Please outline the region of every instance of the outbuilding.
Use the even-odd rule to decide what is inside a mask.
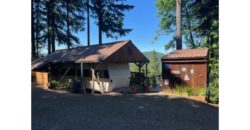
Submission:
[[[208,48],[199,48],[195,49],[190,49],[176,50],[163,56],[161,59],[162,63],[162,71],[163,81],[164,86],[173,87],[177,85],[185,86],[200,87],[206,87],[208,84]]]
[[[45,78],[45,82],[48,82],[54,79],[60,80],[65,78],[70,79],[77,79],[81,81],[83,88],[87,88],[102,92],[109,92],[116,88],[125,87],[129,87],[129,84],[131,75],[129,67],[129,63],[135,63],[140,67],[149,62],[149,61],[130,40],[125,41],[119,41],[110,43],[106,43],[99,45],[94,45],[69,49],[58,50],[47,56],[36,60],[32,64],[32,73],[39,73],[43,72],[48,73],[49,78]]]

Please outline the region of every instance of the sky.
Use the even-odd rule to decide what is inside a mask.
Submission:
[[[124,21],[124,27],[133,29],[132,30],[129,34],[125,35],[127,36],[119,37],[118,39],[112,38],[107,38],[105,34],[103,32],[103,43],[113,42],[114,41],[127,40],[131,40],[137,47],[137,48],[143,52],[148,51],[156,50],[157,52],[166,53],[165,48],[165,44],[169,41],[171,37],[167,36],[161,36],[153,43],[152,44],[153,39],[156,35],[156,32],[159,28],[160,19],[157,15],[157,9],[155,5],[156,1],[157,0],[144,0],[142,3],[142,0],[128,0],[124,3],[130,4],[135,6],[132,10],[124,12],[125,16]],[[90,41],[91,45],[98,44],[98,29],[95,23],[94,24],[94,19],[90,18],[90,37],[91,37]],[[79,36],[81,44],[84,46],[87,45],[87,36],[86,31],[76,34]]]

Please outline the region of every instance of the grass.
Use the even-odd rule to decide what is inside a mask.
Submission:
[[[206,88],[202,87],[198,87],[194,88],[187,86],[176,86],[176,88],[172,89],[167,89],[163,90],[163,93],[172,94],[182,96],[205,96],[206,92]]]

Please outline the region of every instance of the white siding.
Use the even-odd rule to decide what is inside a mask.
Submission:
[[[129,64],[127,63],[123,63],[121,64],[109,64],[108,67],[109,72],[110,80],[112,80],[112,83],[109,83],[112,85],[110,85],[112,89],[116,88],[125,87],[129,87],[129,77],[131,76],[129,68]]]
[[[97,91],[104,92],[108,92],[112,91],[112,89],[110,85],[109,79],[100,78],[100,84],[98,84],[95,80],[94,85],[94,89]],[[91,78],[85,78],[84,80],[86,87],[92,89],[93,82],[92,82]]]
[[[125,87],[129,87],[129,77],[131,76],[130,74],[129,65],[128,63],[116,64],[112,63],[114,64],[102,65],[97,65],[99,66],[95,69],[104,69],[108,70],[109,74],[109,79],[101,78],[100,79],[100,83],[99,85],[96,81],[94,84],[94,88],[96,91],[105,92],[109,92],[113,90],[114,88]],[[86,87],[92,89],[92,81],[90,77],[85,77],[84,79],[84,83]],[[84,66],[84,69],[89,69],[89,67],[88,66]],[[111,81],[112,79],[112,83]]]

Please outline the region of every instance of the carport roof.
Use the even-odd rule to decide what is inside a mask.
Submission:
[[[67,62],[84,63],[88,63],[109,62],[149,62],[149,61],[136,47],[130,40],[125,40],[127,41],[119,41],[110,43],[106,43],[99,45],[94,45],[75,48],[58,50],[49,55],[45,57],[40,58],[32,62],[32,70],[39,67],[46,65],[50,63]]]

